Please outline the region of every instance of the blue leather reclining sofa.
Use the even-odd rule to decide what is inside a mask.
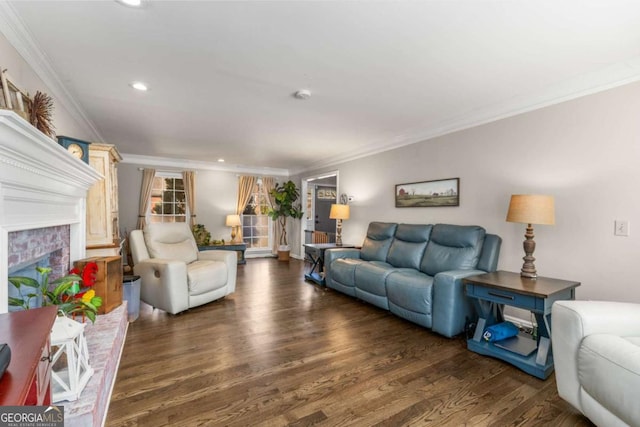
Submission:
[[[496,270],[502,240],[499,236],[487,233],[483,227],[440,224],[404,224],[373,222],[369,225],[366,237],[361,249],[343,248],[329,249],[325,253],[326,282],[328,287],[390,311],[403,318],[428,328],[447,337],[452,337],[464,331],[466,318],[473,319],[476,315],[471,303],[465,294],[462,278]]]

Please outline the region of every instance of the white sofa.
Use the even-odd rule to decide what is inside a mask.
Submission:
[[[130,233],[130,244],[134,265],[134,274],[141,276],[141,300],[153,306],[174,314],[221,298],[235,292],[237,269],[237,254],[233,251],[214,250],[210,251],[199,251],[189,226],[185,223],[161,223],[157,224],[149,224],[144,231],[135,230]]]
[[[558,394],[586,416],[598,426],[640,426],[640,304],[596,301],[557,301],[552,308],[552,344]]]

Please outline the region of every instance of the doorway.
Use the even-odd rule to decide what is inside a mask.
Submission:
[[[336,202],[336,189],[335,185],[317,184],[313,190],[315,194],[314,201],[314,226],[313,231],[327,233],[335,233],[336,227],[336,220],[328,218],[330,215],[331,205]]]
[[[326,233],[327,242],[335,242],[336,225],[336,221],[329,218],[331,205],[335,203],[338,198],[338,172],[336,171],[321,175],[308,177],[302,179],[302,192],[305,203],[305,215],[303,219],[301,230],[301,240],[302,244],[314,242],[314,233],[318,238],[322,233]]]

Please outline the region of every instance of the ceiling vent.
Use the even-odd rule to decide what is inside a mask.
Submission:
[[[311,93],[309,90],[305,89],[301,89],[294,93],[294,97],[297,99],[305,100],[311,97]]]

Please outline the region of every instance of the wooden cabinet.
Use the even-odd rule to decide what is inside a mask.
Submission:
[[[11,361],[0,383],[0,406],[47,405],[51,404],[51,363],[50,334],[57,312],[57,306],[48,306],[40,308],[8,313],[0,314],[0,342],[8,343],[12,353]]]
[[[87,217],[86,228],[87,256],[99,256],[118,255],[120,250],[118,197],[117,163],[122,159],[115,146],[111,144],[92,143],[89,148],[89,164],[97,171],[104,176],[104,179],[98,182],[89,190],[87,198]]]
[[[93,288],[98,296],[102,298],[102,304],[98,310],[98,314],[106,314],[122,304],[122,284],[123,280],[122,271],[122,261],[120,256],[109,256],[105,257],[94,257],[76,261],[73,265],[81,271],[88,262],[96,262],[98,266],[98,270]]]

